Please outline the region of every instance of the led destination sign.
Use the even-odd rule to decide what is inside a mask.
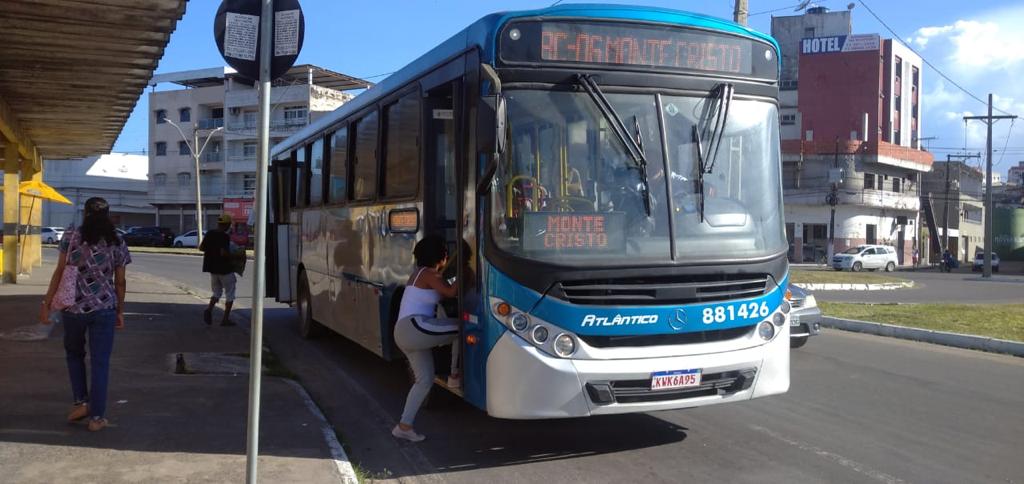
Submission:
[[[513,23],[503,33],[501,40],[501,59],[511,63],[547,63],[628,66],[645,67],[656,70],[711,72],[732,75],[774,78],[777,73],[777,61],[769,46],[752,40],[700,31],[648,25],[629,25],[625,24],[533,21]]]
[[[625,250],[624,212],[526,212],[525,217],[525,234],[523,238],[524,249],[530,251],[564,252],[568,253],[605,252],[621,252]]]

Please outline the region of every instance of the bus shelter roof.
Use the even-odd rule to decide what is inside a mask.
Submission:
[[[17,141],[22,157],[55,159],[74,158],[109,152],[162,56],[171,34],[185,11],[186,0],[4,0],[0,12],[0,138]]]

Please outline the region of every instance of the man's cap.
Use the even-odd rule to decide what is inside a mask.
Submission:
[[[232,223],[232,219],[230,215],[231,214],[223,213],[225,214],[221,214],[218,218],[218,224],[230,224]]]

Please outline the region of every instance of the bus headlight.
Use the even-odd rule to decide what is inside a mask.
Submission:
[[[534,342],[538,344],[542,344],[548,340],[549,333],[546,327],[538,325],[533,328],[532,333],[532,337]]]
[[[513,329],[519,332],[523,332],[528,328],[530,321],[529,317],[522,313],[514,313],[510,319],[510,323]]]
[[[574,339],[569,334],[561,333],[553,340],[553,349],[560,357],[569,357],[576,351],[576,345]]]
[[[775,333],[775,326],[771,322],[767,321],[762,321],[758,326],[758,333],[761,338],[766,341],[770,340],[774,337]]]
[[[776,312],[773,316],[772,319],[773,323],[777,326],[782,326],[785,322],[785,318],[784,314],[780,312]]]

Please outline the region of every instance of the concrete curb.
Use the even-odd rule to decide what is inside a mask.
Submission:
[[[960,348],[1013,355],[1019,357],[1024,357],[1024,343],[987,337],[908,327],[872,322],[828,317],[824,317],[820,323],[824,326],[842,330],[917,341]]]
[[[317,419],[324,437],[324,439],[330,450],[332,457],[341,476],[341,481],[345,484],[358,484],[358,478],[352,465],[342,445],[337,438],[333,428],[328,421],[320,409],[312,399],[308,392],[298,383],[293,380],[285,379],[285,382],[291,386],[302,398],[307,408]]]
[[[809,291],[868,291],[891,290],[908,289],[914,287],[915,281],[905,281],[897,283],[878,283],[874,284],[864,283],[794,283],[793,285]]]

